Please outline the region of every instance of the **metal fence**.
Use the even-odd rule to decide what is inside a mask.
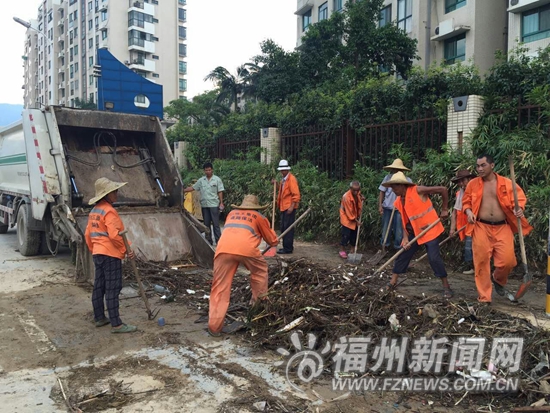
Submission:
[[[245,140],[237,141],[228,141],[224,138],[217,139],[216,143],[212,149],[213,150],[213,154],[212,158],[227,159],[237,159],[241,158],[254,148],[260,148],[260,137],[258,136],[256,137],[251,137]],[[259,159],[259,152],[258,154],[258,161]]]

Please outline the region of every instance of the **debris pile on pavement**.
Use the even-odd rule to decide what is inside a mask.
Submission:
[[[258,307],[250,309],[249,303],[251,296],[248,277],[237,274],[234,279],[228,319],[246,322],[247,329],[242,338],[254,345],[272,349],[285,348],[292,352],[290,334],[300,332],[304,344],[310,332],[317,337],[315,349],[319,350],[328,342],[332,346],[330,352],[324,355],[326,361],[325,366],[330,366],[335,353],[334,345],[342,337],[370,337],[373,347],[383,339],[409,337],[406,359],[410,360],[413,341],[418,339],[447,338],[449,350],[460,337],[485,339],[480,371],[457,366],[449,373],[450,356],[443,357],[442,362],[451,378],[486,378],[496,381],[516,377],[520,379],[520,394],[491,394],[493,406],[499,404],[497,410],[506,406],[526,406],[550,395],[550,364],[548,358],[550,351],[550,332],[533,326],[529,322],[492,309],[458,300],[443,300],[439,295],[420,299],[384,291],[385,279],[373,277],[370,269],[345,265],[330,269],[303,259],[277,260],[271,267],[268,294]],[[160,264],[140,263],[141,276],[152,284],[160,283],[176,295],[177,301],[207,313],[211,274],[207,270],[185,271]],[[489,362],[494,338],[523,338],[523,349],[519,370],[515,372],[509,368],[500,368]],[[440,395],[446,405],[475,403],[479,407],[485,400],[482,395],[465,392]],[[412,374],[406,361],[403,376],[429,376],[434,374],[421,372]],[[371,373],[367,371],[373,377],[381,372]]]

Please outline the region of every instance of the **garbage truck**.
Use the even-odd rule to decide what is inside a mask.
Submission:
[[[214,251],[201,235],[205,228],[183,209],[183,183],[159,119],[151,116],[51,106],[43,108],[23,110],[21,120],[0,130],[0,234],[4,234],[12,227],[16,228],[19,251],[24,257],[45,253],[56,254],[60,245],[70,245],[76,267],[77,281],[93,281],[94,273],[92,257],[83,238],[91,206],[88,201],[95,196],[95,181],[101,177],[129,183],[120,189],[115,206],[127,230],[134,252],[143,259],[153,261],[173,261],[192,255],[197,263],[211,268]]]

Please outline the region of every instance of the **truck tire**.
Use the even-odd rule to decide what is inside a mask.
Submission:
[[[39,252],[41,241],[41,235],[40,231],[33,231],[28,229],[29,217],[29,207],[25,204],[20,206],[17,216],[17,235],[20,254],[26,256],[33,256],[38,254]]]

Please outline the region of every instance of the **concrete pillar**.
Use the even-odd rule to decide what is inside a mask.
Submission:
[[[463,149],[468,138],[479,123],[479,118],[483,110],[483,97],[478,95],[471,95],[453,98],[448,106],[447,121],[447,144],[453,149],[459,150]]]
[[[185,170],[189,169],[189,166],[188,161],[186,155],[186,151],[188,147],[188,142],[182,141],[178,141],[174,142],[174,156],[179,169],[185,169]]]
[[[261,154],[261,162],[265,164],[270,164],[275,161],[279,159],[281,155],[281,133],[279,128],[264,128],[260,130],[260,138],[262,151]]]

